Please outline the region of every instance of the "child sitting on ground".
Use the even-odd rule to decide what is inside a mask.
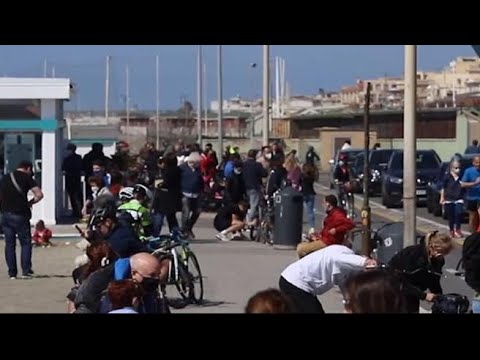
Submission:
[[[39,220],[36,225],[35,227],[35,231],[33,235],[33,244],[36,246],[48,247],[52,245],[53,245],[50,240],[52,237],[52,231],[46,227],[43,220]]]

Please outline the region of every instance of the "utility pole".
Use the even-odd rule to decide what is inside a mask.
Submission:
[[[364,198],[362,212],[361,211],[362,224],[364,228],[362,243],[362,254],[365,256],[369,256],[371,251],[370,247],[371,231],[371,210],[369,204],[369,198],[370,168],[369,159],[370,137],[370,101],[371,83],[368,81],[365,98],[364,121],[364,167],[363,190],[363,194]]]
[[[207,137],[208,135],[208,106],[207,85],[207,71],[206,64],[204,61],[203,66],[203,84],[204,88],[203,92],[204,102],[204,136]]]
[[[198,45],[197,62],[197,140],[198,144],[202,147],[202,106],[203,96],[202,91],[203,93],[202,74],[202,62],[203,64],[202,57],[202,45]]]
[[[263,45],[263,123],[262,138],[263,146],[268,146],[269,140],[269,116],[270,94],[270,63],[269,65],[270,57],[270,45]]]
[[[127,142],[128,144],[130,140],[130,136],[129,132],[130,128],[130,92],[129,88],[130,86],[129,81],[130,83],[129,74],[129,67],[130,66],[126,65],[126,134]]]
[[[223,154],[223,71],[222,66],[223,68],[222,59],[222,45],[218,45],[218,55],[217,53],[218,61],[218,107],[219,105],[218,112],[218,137],[219,155]]]
[[[110,63],[111,59],[109,55],[106,58],[106,70],[105,89],[105,118],[108,124],[109,112],[109,104],[110,84]]]
[[[417,45],[405,45],[405,68],[404,81],[405,85],[404,110],[404,168],[403,191],[404,217],[404,247],[416,244],[416,91],[417,49]]]
[[[157,152],[160,148],[160,122],[159,124],[160,108],[159,87],[160,83],[159,76],[159,57],[157,54],[156,59],[156,146]]]
[[[47,59],[44,60],[43,69],[43,77],[46,78],[48,74],[47,75],[48,71],[48,64]]]
[[[252,86],[252,100],[250,106],[250,148],[253,149],[255,148],[255,112],[254,108],[255,98],[255,72],[254,70],[256,69],[257,65],[256,63],[251,63],[249,67],[250,71]]]
[[[52,78],[56,78],[56,71],[55,66],[52,66]]]

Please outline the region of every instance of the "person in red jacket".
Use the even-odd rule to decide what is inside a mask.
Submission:
[[[338,207],[338,203],[337,198],[333,195],[327,195],[324,201],[324,205],[327,215],[324,221],[324,226],[320,233],[316,233],[312,234],[310,242],[302,242],[297,247],[297,253],[300,259],[301,258],[313,252],[334,244],[344,245],[346,234],[355,227],[355,223],[347,217],[347,213],[342,208]]]

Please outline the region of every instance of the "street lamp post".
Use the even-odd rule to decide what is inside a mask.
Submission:
[[[263,45],[263,109],[262,138],[263,146],[268,146],[269,138],[269,117],[270,95],[270,45]]]
[[[416,241],[416,145],[416,88],[417,80],[416,76],[417,62],[417,49],[416,45],[405,45],[405,73],[404,122],[404,182],[403,186],[404,220],[404,247],[414,245]]]

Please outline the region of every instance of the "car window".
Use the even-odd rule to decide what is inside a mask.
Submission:
[[[390,150],[383,150],[379,151],[373,151],[371,154],[370,162],[371,166],[376,166],[384,164],[386,165],[390,159],[391,155],[394,151],[394,150],[388,151]]]
[[[438,159],[434,152],[417,152],[416,157],[416,165],[417,169],[432,169],[439,168],[440,164]],[[403,156],[403,152],[400,152],[393,155],[391,163],[391,169],[396,170],[403,170],[403,163],[404,159]]]

